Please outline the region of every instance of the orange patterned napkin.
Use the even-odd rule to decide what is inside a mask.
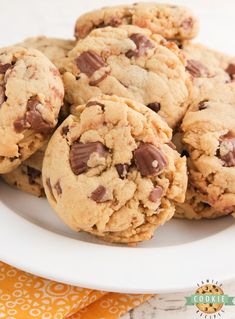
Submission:
[[[0,318],[13,319],[32,319],[36,318],[41,319],[116,319],[131,309],[139,305],[150,298],[153,295],[132,295],[126,294],[110,293],[82,288],[72,286],[55,282],[35,276],[19,270],[1,262],[0,263]]]

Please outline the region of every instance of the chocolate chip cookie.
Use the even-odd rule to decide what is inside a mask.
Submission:
[[[211,49],[201,44],[187,43],[183,43],[183,49],[187,58],[187,69],[193,77],[193,89],[192,100],[190,103],[189,110],[192,114],[191,117],[197,116],[192,112],[200,112],[208,108],[207,113],[207,121],[211,120],[210,112],[214,113],[214,107],[207,107],[214,104],[218,109],[221,105],[221,113],[216,112],[216,117],[227,112],[226,108],[231,109],[235,104],[235,82],[233,82],[233,65],[235,70],[234,58],[220,52]],[[188,156],[189,180],[185,203],[176,205],[176,211],[175,216],[179,218],[197,219],[206,218],[210,219],[220,217],[231,213],[231,209],[227,210],[226,205],[218,208],[214,205],[211,205],[211,201],[208,201],[206,194],[206,185],[202,193],[195,184],[195,177],[200,173],[196,174],[194,161],[191,157],[192,153],[192,149],[186,145],[181,141],[184,135],[181,133],[176,133],[173,139],[178,151],[184,155]],[[208,189],[211,193],[213,186],[207,180]],[[205,172],[200,170],[202,174],[202,180],[207,179]],[[194,133],[199,135],[204,133],[201,127],[201,133]],[[188,135],[190,130],[190,124],[187,128]],[[197,151],[193,149],[194,155]],[[203,125],[206,127],[205,120]],[[228,192],[232,192],[230,188]],[[221,192],[223,192],[223,185]]]
[[[27,192],[36,196],[41,197],[45,196],[41,175],[42,168],[42,164],[46,147],[45,145],[13,171],[9,173],[1,175],[2,179],[8,184],[17,188],[22,191]]]
[[[57,119],[60,108],[63,102],[64,90],[62,81],[58,69],[39,51],[32,49],[27,49],[19,47],[0,48],[0,133],[1,137],[0,146],[0,174],[8,173],[13,170],[34,153],[43,145],[57,123]]]
[[[122,25],[134,25],[151,30],[152,33],[161,34],[165,39],[182,40],[191,39],[197,35],[198,31],[198,21],[189,9],[181,6],[156,3],[134,3],[136,4],[108,7],[87,13],[82,16],[77,20],[75,28],[75,35],[77,39],[81,39],[85,37],[94,29],[109,26],[116,27]]]
[[[175,127],[182,118],[188,106],[188,100],[190,95],[191,85],[190,77],[185,68],[185,61],[182,53],[175,43],[169,42],[164,39],[159,35],[153,35],[150,31],[134,26],[122,26],[118,28],[108,27],[94,30],[84,39],[78,42],[74,49],[69,52],[67,62],[65,65],[67,71],[63,75],[66,93],[66,98],[69,103],[76,105],[86,103],[90,98],[104,94],[121,96],[133,99],[144,104],[164,118],[171,128]]]
[[[59,69],[62,74],[63,71],[63,66],[64,62],[63,60],[67,55],[68,51],[69,51],[75,46],[76,42],[77,41],[55,38],[50,38],[43,36],[39,36],[37,37],[33,37],[25,39],[22,43],[18,44],[20,46],[27,48],[32,48],[36,49],[40,51],[47,56],[52,63]]]
[[[197,105],[201,100],[210,100],[219,101],[227,103],[235,103],[235,82],[233,81],[235,77],[235,58],[207,47],[201,44],[197,44],[188,42],[190,43],[183,43],[182,47],[187,59],[187,70],[191,75],[193,80],[192,103]]]
[[[54,133],[48,145],[43,164],[43,182],[46,194],[50,204],[66,224],[76,231],[82,230],[96,235],[109,242],[132,243],[150,239],[156,228],[171,218],[174,213],[174,202],[184,202],[187,179],[185,158],[180,157],[170,144],[171,130],[165,122],[155,112],[141,104],[128,99],[112,96],[100,96],[77,108],[77,116],[70,115]]]
[[[209,218],[214,218],[234,213],[235,209],[235,108],[233,104],[224,104],[220,102],[208,101],[204,101],[195,108],[187,112],[181,127],[183,133],[182,137],[184,145],[184,154],[188,156],[189,182],[189,187],[187,192],[186,201],[184,204],[177,205],[176,217],[184,217],[192,219]]]

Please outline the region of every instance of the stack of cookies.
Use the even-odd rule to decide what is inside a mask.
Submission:
[[[235,213],[235,85],[235,60],[227,55],[212,50],[202,45],[189,42],[198,34],[198,22],[190,10],[179,6],[154,3],[137,3],[130,5],[106,8],[90,12],[78,18],[75,25],[75,40],[52,39],[44,37],[30,38],[17,45],[0,50],[0,129],[2,137],[0,144],[0,174],[7,183],[38,196],[46,196],[51,206],[66,224],[76,231],[84,231],[95,235],[106,241],[131,244],[151,239],[156,229],[173,217],[193,219],[214,218]]]

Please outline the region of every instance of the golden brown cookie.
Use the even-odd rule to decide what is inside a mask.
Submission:
[[[46,194],[50,204],[66,224],[76,231],[82,230],[96,235],[109,242],[132,243],[150,239],[158,226],[162,225],[174,215],[174,202],[184,202],[187,179],[185,158],[181,158],[178,153],[168,145],[171,138],[171,130],[165,122],[154,112],[143,105],[131,100],[113,96],[103,96],[91,100],[85,105],[78,107],[76,116],[70,115],[55,132],[50,141],[46,152],[43,167],[43,182]]]
[[[42,169],[42,164],[46,147],[46,145],[39,150],[14,170],[9,173],[1,175],[2,179],[8,184],[17,188],[22,191],[27,192],[36,196],[41,197],[45,196],[41,175]]]
[[[39,51],[32,49],[27,49],[19,47],[0,48],[0,133],[1,137],[0,146],[0,174],[6,173],[13,170],[34,153],[43,145],[57,124],[58,116],[62,103],[63,105],[64,89],[63,84],[58,69]]]
[[[78,18],[75,28],[75,35],[77,39],[81,39],[87,36],[92,30],[103,27],[109,26],[116,27],[122,25],[135,25],[144,28],[149,29],[152,33],[161,34],[164,38],[174,40],[181,40],[191,39],[197,35],[198,31],[198,21],[190,10],[187,8],[180,6],[156,3],[152,2],[153,3],[136,3],[128,5],[115,6],[111,7],[106,7],[95,11],[89,12]]]
[[[176,206],[176,217],[185,217],[190,219],[211,218],[219,217],[234,213],[235,209],[235,108],[233,104],[210,101],[204,101],[188,111],[181,126],[183,144],[181,153],[188,156],[189,184],[185,203]],[[175,142],[179,149],[179,143]]]
[[[150,31],[134,26],[126,26],[128,25],[117,28],[110,27],[94,30],[84,39],[78,42],[74,49],[69,52],[67,62],[65,65],[66,71],[63,75],[66,93],[66,98],[69,103],[77,105],[85,103],[91,98],[104,94],[121,96],[133,99],[144,104],[156,112],[166,120],[170,127],[175,127],[182,118],[186,111],[191,91],[191,81],[188,73],[185,68],[185,61],[182,53],[175,43],[168,42],[159,35],[153,35]]]

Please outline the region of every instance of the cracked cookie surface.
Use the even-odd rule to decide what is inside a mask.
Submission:
[[[171,130],[165,122],[154,112],[143,105],[128,99],[112,96],[104,96],[90,100],[86,105],[77,107],[77,116],[70,115],[54,133],[47,148],[43,165],[43,182],[46,194],[50,204],[66,224],[76,231],[82,230],[91,233],[111,242],[132,243],[150,239],[153,235],[156,228],[171,218],[174,213],[174,202],[184,202],[187,179],[185,158],[181,158],[178,153],[168,145],[171,139]]]
[[[86,103],[90,98],[104,94],[121,96],[133,99],[144,104],[156,112],[166,120],[170,127],[174,128],[182,118],[186,111],[191,90],[191,81],[188,73],[185,68],[185,61],[182,53],[175,43],[169,42],[164,39],[159,35],[153,35],[150,31],[134,26],[122,26],[118,28],[110,27],[94,30],[84,39],[78,42],[74,49],[68,53],[68,58],[65,67],[67,71],[63,75],[66,93],[66,98],[69,103],[76,105]]]
[[[109,26],[116,27],[122,25],[134,25],[151,30],[152,33],[161,34],[165,39],[182,40],[191,39],[197,35],[198,31],[198,22],[192,12],[187,8],[180,6],[155,3],[134,3],[136,4],[108,7],[87,13],[78,18],[75,28],[75,35],[79,40],[85,37],[94,29]]]
[[[64,90],[62,81],[58,70],[43,54],[36,50],[19,47],[9,47],[0,50],[0,132],[1,136],[0,147],[0,174],[9,172],[18,166],[44,144],[46,139],[56,125],[59,111],[63,102]]]

